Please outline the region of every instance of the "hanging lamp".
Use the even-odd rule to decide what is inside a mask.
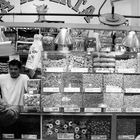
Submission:
[[[73,39],[69,33],[69,29],[67,28],[61,28],[60,31],[56,37],[54,41],[54,43],[58,45],[57,51],[58,50],[59,51],[66,52],[70,50],[69,46],[73,44],[74,40],[73,42]]]
[[[130,52],[138,52],[140,49],[140,42],[135,31],[129,31],[128,35],[122,40],[122,45],[128,48]]]
[[[118,26],[123,24],[127,21],[126,20],[123,16],[116,13],[115,12],[114,2],[121,1],[123,0],[110,0],[111,5],[112,9],[111,7],[111,13],[107,13],[100,15],[100,11],[102,7],[103,7],[107,0],[105,0],[103,4],[101,6],[98,13],[99,15],[99,21],[104,24],[107,25],[114,26]]]

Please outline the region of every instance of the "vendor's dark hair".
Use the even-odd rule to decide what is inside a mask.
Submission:
[[[18,66],[19,70],[20,68],[21,70],[22,64],[19,60],[14,59],[10,61],[9,62],[9,68],[12,64],[12,66]]]

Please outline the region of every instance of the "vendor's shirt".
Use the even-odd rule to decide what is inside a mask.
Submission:
[[[1,74],[0,77],[0,86],[2,94],[2,97],[8,104],[13,105],[23,105],[23,96],[24,94],[27,90],[27,82],[29,78],[27,75],[21,74],[20,75],[18,78],[11,78],[10,74]]]

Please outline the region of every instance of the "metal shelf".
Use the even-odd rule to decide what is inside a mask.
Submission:
[[[0,22],[0,26],[10,27],[14,27],[16,28],[23,27],[21,28],[25,27],[40,28],[75,28],[80,29],[95,30],[95,29],[97,30],[101,30],[120,31],[118,30],[123,31],[132,31],[130,30],[136,31],[140,31],[140,27],[138,26],[123,26],[125,25],[119,26],[110,26],[98,24],[86,24],[82,23],[84,24],[79,23],[81,24],[77,23],[40,23],[24,22]]]

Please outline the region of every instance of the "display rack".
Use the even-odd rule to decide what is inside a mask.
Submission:
[[[139,108],[137,113],[137,110],[130,110],[134,112],[116,112],[119,110],[110,110],[110,112],[108,112],[104,111],[105,107],[101,107],[101,111],[99,112],[94,111],[88,112],[84,112],[82,107],[81,110],[77,112],[65,112],[62,107],[62,111],[58,112],[43,112],[42,110],[39,112],[21,112],[19,120],[16,126],[16,130],[14,131],[18,130],[17,134],[17,139],[16,137],[15,140],[21,140],[18,137],[22,137],[21,136],[22,133],[31,134],[37,135],[37,137],[31,136],[30,140],[31,139],[46,140],[44,139],[50,140],[54,140],[58,139],[56,137],[59,139],[73,139],[73,135],[65,137],[66,136],[56,136],[56,132],[54,137],[44,137],[43,134],[43,123],[44,119],[48,121],[47,119],[51,120],[53,117],[55,121],[56,120],[59,119],[66,118],[66,121],[72,120],[79,123],[78,121],[81,119],[86,120],[89,125],[92,120],[94,125],[94,118],[98,123],[98,119],[104,120],[105,118],[108,122],[110,126],[107,126],[107,130],[111,132],[110,133],[109,137],[102,137],[100,134],[98,135],[93,131],[92,137],[87,139],[97,140],[95,139],[101,140],[105,139],[110,140],[114,140],[135,139],[135,137],[139,135],[140,131],[138,129],[140,128],[138,123],[136,126],[136,122],[138,122],[139,124],[140,118],[139,120],[140,113]],[[118,31],[129,31],[134,30],[132,31],[140,32],[140,28],[135,26],[115,26],[110,26],[95,24],[78,24],[68,23],[70,24],[64,23],[31,23],[11,22],[0,22],[0,26],[10,27],[17,28],[29,27],[34,28],[59,28],[57,29],[64,28],[80,29],[91,30],[97,30]],[[8,134],[15,133],[12,130],[15,126],[11,126],[10,128],[3,130],[2,129],[3,133]],[[126,123],[124,122],[124,134],[122,131],[122,133],[118,130],[122,127],[120,123],[124,120],[125,122],[128,118],[130,122],[126,121]],[[126,132],[127,125],[130,125],[132,128],[136,130],[134,133]],[[139,71],[136,73],[128,73],[128,76],[129,75],[140,75]],[[118,74],[124,77],[127,73],[120,73]],[[78,137],[74,139],[86,140],[86,138],[78,138]],[[109,74],[107,73],[99,73],[104,76]],[[24,121],[25,119],[26,124],[30,124],[30,128],[28,125],[24,125]],[[128,131],[132,130],[129,126]],[[21,125],[20,124],[22,120],[23,118],[23,121]],[[91,125],[90,128],[94,129]],[[136,93],[139,94],[139,91]],[[117,75],[118,73],[114,73]],[[28,123],[28,119],[29,117],[29,121]],[[17,129],[21,129],[20,131]],[[23,139],[27,139],[29,138],[25,138]],[[53,120],[52,123],[54,124]],[[99,131],[101,131],[100,128]],[[120,135],[120,137],[117,136]],[[94,56],[94,51],[93,54]],[[124,82],[123,85],[124,87]]]

